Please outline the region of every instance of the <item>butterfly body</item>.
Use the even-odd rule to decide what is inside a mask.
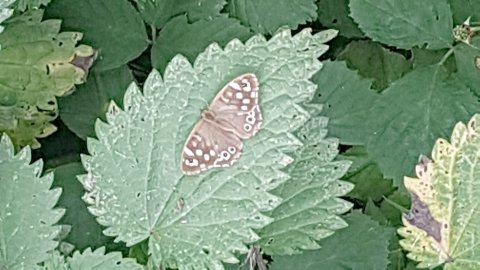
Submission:
[[[219,167],[228,167],[238,160],[241,155],[243,148],[243,140],[248,139],[255,135],[261,127],[262,121],[262,116],[258,96],[259,86],[258,81],[255,75],[251,73],[247,73],[237,77],[231,81],[220,90],[208,108],[202,112],[202,117],[192,130],[183,148],[181,168],[184,173],[190,175],[197,174],[212,168]]]

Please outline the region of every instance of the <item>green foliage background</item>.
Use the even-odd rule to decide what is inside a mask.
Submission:
[[[410,195],[403,185],[404,176],[415,176],[415,165],[420,154],[429,154],[438,137],[447,138],[458,121],[465,122],[480,110],[480,40],[475,34],[480,23],[480,1],[450,0],[262,0],[81,0],[0,0],[0,24],[6,27],[0,35],[0,130],[12,136],[13,145],[5,136],[2,140],[0,167],[0,231],[0,243],[0,269],[18,269],[21,258],[8,256],[3,250],[21,252],[31,240],[42,246],[25,262],[32,265],[43,261],[42,269],[84,269],[93,263],[102,262],[104,269],[140,269],[144,264],[150,270],[162,259],[168,260],[165,265],[186,269],[224,269],[248,269],[249,264],[235,258],[245,259],[246,245],[262,247],[270,269],[416,269],[416,263],[406,257],[395,230],[402,227],[402,209],[410,207]],[[82,165],[80,156],[110,152],[94,145],[103,138],[101,124],[94,125],[98,118],[115,126],[114,113],[124,107],[124,96],[128,87],[136,98],[149,89],[147,78],[153,68],[163,74],[178,53],[195,68],[199,57],[213,42],[224,48],[233,38],[243,42],[262,34],[267,40],[283,29],[290,29],[293,36],[308,28],[315,34],[328,29],[338,30],[338,36],[327,43],[330,50],[318,58],[324,66],[310,78],[316,89],[312,99],[294,97],[293,90],[312,88],[308,85],[293,87],[291,98],[302,105],[301,109],[284,100],[286,108],[296,108],[304,118],[292,121],[306,129],[289,129],[271,133],[271,137],[285,135],[290,141],[286,150],[267,145],[278,152],[269,156],[273,160],[287,154],[297,160],[285,168],[264,172],[264,179],[279,177],[279,183],[261,189],[262,200],[278,198],[278,209],[256,207],[252,213],[241,213],[246,216],[261,212],[262,221],[252,221],[232,248],[214,258],[204,265],[191,266],[192,259],[178,260],[181,256],[165,247],[149,260],[152,251],[163,245],[171,246],[157,239],[149,243],[145,236],[149,233],[146,227],[129,235],[113,226],[121,217],[109,222],[94,219],[106,215],[91,199],[87,206],[82,199],[90,167]],[[36,194],[34,188],[43,194],[34,200],[45,198],[40,205],[17,215],[45,214],[43,223],[14,246],[10,237],[16,230],[7,217],[15,194],[29,199]],[[93,55],[92,47],[99,54],[88,73],[73,67],[71,62],[74,55]],[[52,187],[61,187],[63,191],[49,190],[52,174],[39,175],[40,162],[29,165],[30,151],[25,149],[14,158],[13,150],[28,145],[38,148],[31,153],[33,160],[43,159],[43,172],[55,171]],[[453,29],[470,17],[472,28],[468,39],[458,39]],[[60,73],[60,79],[42,75],[45,67],[53,62],[73,74]],[[39,186],[16,186],[12,176],[16,171]],[[278,78],[279,95],[288,96],[282,83],[290,80],[288,72]],[[58,237],[55,223],[68,226],[66,236]],[[66,213],[60,220],[60,210],[51,210],[58,196],[57,208],[64,208]],[[57,40],[68,40],[67,48],[57,48]],[[10,100],[11,89],[15,89],[17,101]],[[171,181],[177,175],[158,173]],[[46,253],[55,247],[54,238],[60,242],[55,252]],[[8,25],[16,25],[18,32],[9,32]],[[307,42],[305,52],[318,45]],[[29,46],[48,49],[32,52]],[[232,65],[243,65],[239,56]],[[40,72],[42,79],[35,80],[34,72]],[[84,174],[82,184],[75,178]],[[33,87],[39,85],[48,91],[43,91]],[[480,263],[479,256],[469,259]],[[112,237],[123,236],[118,243]],[[21,232],[29,227],[22,223]],[[25,95],[23,83],[29,86]],[[203,180],[195,180],[200,188]],[[170,210],[178,206],[170,202]],[[130,86],[133,81],[140,87]],[[175,100],[180,104],[182,95]],[[295,142],[290,135],[299,137]]]

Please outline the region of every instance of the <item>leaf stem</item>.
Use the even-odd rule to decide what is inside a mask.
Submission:
[[[454,49],[455,48],[451,47],[448,52],[444,55],[438,64],[439,65],[443,65],[450,56],[454,51]]]
[[[388,203],[398,210],[403,213],[405,213],[409,211],[410,210],[406,208],[390,199],[384,196],[383,195],[383,199]]]

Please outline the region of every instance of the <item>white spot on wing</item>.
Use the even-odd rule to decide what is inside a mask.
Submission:
[[[248,110],[248,107],[244,105],[242,105],[241,108],[241,110],[246,110],[244,111]]]
[[[196,149],[195,152],[196,155],[199,156],[203,155],[203,151],[200,149]]]
[[[242,99],[243,98],[243,94],[241,92],[237,92],[236,94],[236,98],[238,99]]]
[[[241,88],[239,84],[235,82],[232,82],[228,85],[231,87],[235,89],[236,90],[241,90]]]
[[[246,98],[242,100],[242,103],[245,104],[249,104],[250,103],[250,99]]]
[[[212,148],[209,152],[211,156],[215,156],[216,154],[216,153]]]
[[[185,147],[184,151],[187,155],[188,156],[194,156],[194,154],[192,150],[187,147]]]
[[[204,154],[204,157],[205,161],[209,161],[210,159],[210,155],[208,154]]]

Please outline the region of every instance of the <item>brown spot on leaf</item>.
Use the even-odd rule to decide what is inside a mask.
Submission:
[[[410,224],[415,226],[420,229],[424,230],[427,234],[433,238],[438,242],[441,242],[441,223],[433,218],[429,209],[428,205],[422,201],[420,199],[416,194],[412,192],[412,205],[411,209],[409,213],[404,215],[405,218]]]
[[[85,73],[85,77],[86,77],[88,73],[90,68],[93,64],[93,63],[96,59],[98,55],[98,50],[95,50],[93,55],[84,57],[76,55],[75,55],[73,59],[70,63],[77,67],[82,69]]]

